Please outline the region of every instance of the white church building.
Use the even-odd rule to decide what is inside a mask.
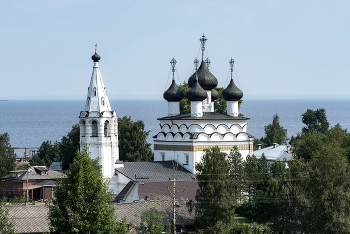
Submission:
[[[227,114],[214,113],[214,101],[218,98],[218,94],[215,89],[218,84],[216,77],[210,72],[204,59],[205,44],[206,40],[204,34],[200,40],[202,45],[202,60],[200,66],[188,80],[188,85],[192,88],[186,92],[186,97],[191,103],[191,113],[180,114],[180,102],[184,97],[183,93],[176,84],[173,76],[172,84],[165,92],[163,96],[168,102],[168,116],[159,118],[161,130],[158,134],[154,136],[154,161],[163,161],[174,160],[192,173],[196,173],[195,164],[201,161],[205,149],[218,146],[222,152],[229,153],[233,147],[237,147],[244,159],[249,155],[253,155],[253,145],[254,137],[247,133],[247,125],[249,118],[245,117],[239,115],[238,106],[238,101],[243,97],[243,93],[234,83],[232,75],[234,61],[230,59],[231,71],[231,80],[226,89],[222,92],[222,96],[227,102]],[[176,61],[173,59],[171,62],[174,75]]]
[[[93,69],[84,110],[80,112],[79,120],[80,132],[80,150],[86,149],[93,159],[98,158],[104,178],[110,180],[110,189],[114,195],[125,191],[124,198],[130,193],[135,201],[139,199],[137,187],[140,181],[147,182],[168,180],[173,170],[172,166],[174,162],[178,162],[178,169],[184,175],[182,180],[192,180],[192,175],[196,173],[195,164],[201,161],[205,149],[218,146],[222,152],[228,153],[236,146],[244,158],[248,155],[252,155],[254,137],[247,133],[247,126],[249,118],[239,115],[238,102],[243,96],[243,92],[235,85],[232,76],[233,60],[230,61],[231,69],[231,81],[222,93],[222,97],[227,101],[227,114],[214,113],[214,102],[219,96],[215,89],[218,84],[216,77],[209,71],[207,63],[208,59],[204,61],[205,39],[204,35],[200,40],[202,44],[202,60],[200,66],[188,80],[188,84],[191,88],[186,92],[186,97],[191,103],[191,113],[180,114],[180,102],[185,96],[175,83],[174,76],[176,60],[172,60],[173,79],[169,89],[165,91],[163,98],[168,101],[168,116],[159,118],[161,130],[154,137],[154,162],[130,162],[126,163],[119,161],[118,134],[118,118],[116,112],[111,108],[99,67],[100,56],[96,53],[92,56],[93,64]]]

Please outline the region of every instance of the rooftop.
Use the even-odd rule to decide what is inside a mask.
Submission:
[[[59,178],[63,176],[63,173],[51,169],[45,166],[32,166],[25,170],[21,170],[11,171],[10,174],[2,178],[8,179],[21,180],[27,180],[27,172],[28,174],[28,179],[31,180],[53,180]]]
[[[288,146],[286,145],[279,145],[277,144],[275,148],[275,146],[271,146],[258,150],[254,151],[254,154],[256,158],[260,159],[262,155],[263,154],[264,154],[268,161],[274,161],[278,160],[283,161],[284,159],[288,160],[292,160],[292,158],[291,154],[289,154],[287,150]]]
[[[181,114],[176,116],[170,116],[159,118],[157,119],[160,120],[249,120],[249,118],[241,116],[231,116],[223,114],[210,112],[203,112],[203,116],[201,117],[192,117],[190,113]]]
[[[173,161],[151,161],[147,162],[124,162],[124,167],[116,168],[117,171],[124,175],[132,180],[141,182],[158,181],[167,181],[173,177],[173,165],[177,163]],[[194,176],[192,173],[180,165],[178,165],[177,170],[177,180],[191,180]]]

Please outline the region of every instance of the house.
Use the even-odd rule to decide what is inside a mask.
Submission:
[[[45,166],[33,166],[23,170],[18,170],[10,171],[11,174],[1,178],[0,189],[0,196],[9,198],[20,197],[26,198],[27,194],[27,178],[28,180],[28,193],[29,199],[32,199],[33,201],[40,200],[47,200],[53,198],[53,189],[56,185],[56,179],[62,177],[63,173],[51,169]]]
[[[114,203],[116,209],[115,211],[117,218],[116,222],[120,222],[126,216],[130,233],[136,233],[135,228],[140,225],[142,216],[148,212],[151,208],[155,208],[158,212],[162,212],[163,216],[163,224],[166,225],[173,220],[173,200],[168,197],[159,197],[155,200],[152,200],[140,202],[140,201],[130,203],[120,204]],[[42,233],[48,233],[50,225],[49,216],[49,206],[45,205],[17,205],[15,206],[11,206],[9,214],[11,219],[13,217],[15,224],[15,229],[16,233],[25,234],[33,233],[37,234]],[[177,232],[184,233],[185,230],[190,231],[187,233],[195,233],[194,220],[194,212],[190,213],[186,207],[187,199],[178,199],[175,208]]]
[[[272,146],[266,147],[261,149],[261,146],[258,146],[258,150],[256,150],[255,149],[254,154],[257,159],[259,159],[262,157],[263,153],[268,161],[268,162],[273,163],[273,162],[278,160],[281,161],[287,160],[288,161],[293,159],[292,156],[292,154],[290,150],[290,146],[288,145],[280,145],[276,143],[275,142]]]
[[[181,181],[186,181],[193,180],[196,176],[182,166],[177,164],[175,161],[164,161],[136,162],[122,162],[118,161],[116,165],[115,175],[110,181],[110,187],[112,186],[119,196],[116,201],[119,202],[132,202],[141,198],[139,197],[148,196],[147,193],[148,192],[140,194],[139,192],[139,188],[141,189],[140,191],[145,191],[141,188],[141,184],[147,184],[146,187],[148,188],[150,182],[168,182],[174,178],[174,171],[176,174],[176,180],[180,182]],[[162,194],[166,195],[164,191]],[[151,183],[155,185],[157,183]]]

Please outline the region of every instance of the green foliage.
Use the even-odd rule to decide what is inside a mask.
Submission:
[[[228,155],[229,173],[232,180],[232,191],[231,191],[234,203],[237,204],[237,202],[241,202],[243,194],[244,189],[244,185],[242,182],[244,178],[243,163],[243,159],[237,147],[233,147],[235,148],[229,152],[231,153]]]
[[[3,134],[0,134],[0,177],[2,177],[8,175],[8,172],[12,170],[14,170],[16,157],[10,144],[10,138],[7,132]]]
[[[136,232],[139,234],[154,234],[171,233],[170,229],[170,225],[168,225],[164,233],[163,216],[163,212],[160,212],[154,207],[143,214],[142,213],[141,220],[140,226],[136,228]]]
[[[350,229],[350,210],[348,209],[350,206],[350,172],[348,156],[349,142],[349,136],[346,130],[341,129],[339,124],[322,134],[311,129],[303,133],[294,143],[295,153],[296,158],[291,165],[295,164],[298,172],[300,183],[295,185],[302,193],[300,200],[304,203],[306,208],[300,213],[304,215],[300,219],[302,220],[308,219],[308,225],[302,225],[302,230],[308,233],[347,233]]]
[[[215,88],[219,95],[218,99],[214,101],[214,112],[216,113],[227,114],[227,101],[222,98],[221,94],[224,89],[225,88],[219,87]],[[191,103],[185,96],[180,102],[180,114],[189,113],[191,112]],[[190,88],[188,85],[188,84],[185,80],[182,85],[181,83],[179,86],[180,91],[181,89],[186,95],[186,93]],[[238,104],[240,109],[241,103],[242,105],[243,100],[239,100]],[[241,113],[240,116],[243,116]]]
[[[324,133],[329,127],[329,123],[326,116],[325,110],[324,108],[320,108],[315,111],[308,109],[307,110],[303,115],[302,113],[302,122],[308,127],[304,127],[302,130],[303,132],[307,132],[311,130],[312,128],[315,132]]]
[[[254,147],[257,148],[257,144],[261,144],[262,148],[273,145],[273,143],[282,144],[286,144],[287,140],[288,140],[287,135],[287,129],[284,129],[281,125],[280,127],[279,118],[277,114],[273,116],[273,119],[272,124],[270,124],[264,127],[265,132],[265,136],[263,137],[259,140],[255,140],[254,143]]]
[[[266,234],[271,233],[271,232],[270,228],[266,225],[259,224],[255,223],[249,224],[237,223],[239,222],[231,223],[225,223],[221,221],[219,221],[212,227],[208,227],[207,229],[203,230],[198,230],[197,234]]]
[[[128,228],[127,218],[126,216],[120,221],[122,222],[117,223],[117,225],[115,233],[118,234],[126,234],[130,232]]]
[[[189,113],[191,112],[191,104],[190,100],[187,99],[186,96],[180,101],[180,114]],[[188,84],[185,80],[182,85],[181,83],[179,86],[179,89],[183,91],[183,93],[186,94],[186,92],[191,88],[188,85]]]
[[[72,130],[65,136],[62,137],[61,142],[56,142],[52,145],[51,141],[46,141],[42,143],[37,154],[29,161],[32,166],[47,166],[47,167],[51,166],[52,162],[62,162],[62,166],[63,170],[67,170],[69,166],[73,161],[75,157],[76,151],[79,150],[80,144],[80,129],[78,124],[72,125]]]
[[[131,117],[125,116],[118,119],[118,124],[119,146],[119,156],[120,160],[127,161],[153,161],[153,153],[150,147],[152,145],[146,142],[150,131],[145,131],[144,128],[145,127],[143,121],[140,120],[135,122],[131,121]]]
[[[222,221],[224,223],[229,223],[234,222],[234,203],[231,196],[232,186],[232,180],[229,174],[229,165],[226,159],[226,154],[221,152],[218,147],[212,147],[214,148],[204,150],[205,152],[200,163],[196,164],[197,173],[196,178],[198,181],[199,189],[197,190],[195,206],[196,215],[195,220],[195,225],[200,229],[206,229],[215,225],[218,221]]]
[[[51,232],[58,233],[115,233],[118,228],[118,224],[116,223],[115,210],[114,206],[111,204],[112,196],[108,189],[107,184],[103,178],[98,160],[91,159],[85,150],[82,154],[77,150],[77,155],[67,171],[66,177],[58,179],[58,185],[54,191],[56,199],[53,201],[53,205],[49,208],[50,228]]]
[[[59,142],[59,147],[62,163],[62,168],[63,170],[67,170],[74,159],[76,154],[76,151],[80,149],[80,129],[79,124],[76,124],[72,126],[72,130],[66,135],[68,136],[63,136],[60,143]],[[60,161],[55,161],[58,162]]]
[[[29,164],[20,164],[22,165],[17,165],[16,171],[17,170],[23,170],[28,168],[29,166]]]
[[[0,233],[3,234],[14,234],[15,232],[15,222],[13,218],[10,218],[9,213],[10,208],[7,204],[7,202],[6,198],[2,198],[4,199],[0,199]]]
[[[49,166],[53,163],[51,162],[57,162],[61,161],[61,158],[59,145],[58,141],[51,145],[51,141],[46,141],[41,144],[41,145],[37,154],[33,156],[31,160],[29,161],[31,165],[44,166],[51,167]]]

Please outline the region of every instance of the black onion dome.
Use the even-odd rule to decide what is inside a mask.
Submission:
[[[207,98],[207,94],[206,92],[201,86],[198,82],[197,79],[196,81],[192,87],[191,88],[191,89],[186,92],[186,97],[191,101],[202,101],[206,99]]]
[[[91,57],[94,62],[98,62],[101,58],[95,51],[95,54]]]
[[[243,93],[234,83],[232,78],[229,84],[226,89],[224,89],[222,93],[222,97],[227,101],[236,101],[240,100],[243,96]]]
[[[218,92],[214,89],[212,89],[211,92],[211,101],[213,101],[217,100],[219,96]]]
[[[176,102],[180,101],[184,98],[184,94],[182,90],[179,89],[174,80],[173,79],[171,86],[165,91],[163,95],[164,99],[168,101],[169,102]]]
[[[218,84],[218,82],[215,76],[210,72],[206,66],[204,61],[202,60],[201,64],[197,71],[198,75],[198,81],[202,88],[206,90],[210,90],[216,88]],[[192,87],[196,80],[196,72],[189,78],[188,83],[189,87]]]

